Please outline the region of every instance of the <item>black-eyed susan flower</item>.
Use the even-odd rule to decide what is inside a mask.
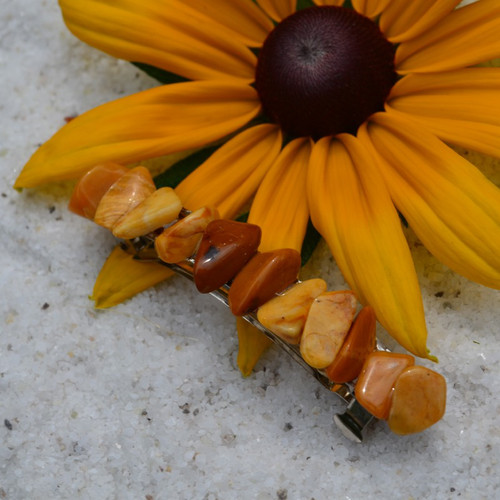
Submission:
[[[481,0],[458,9],[459,0],[325,0],[305,1],[283,0],[140,0],[59,0],[68,29],[84,41],[116,57],[157,67],[174,75],[172,83],[105,104],[71,121],[33,155],[16,182],[18,188],[79,176],[99,162],[113,161],[126,164],[223,142],[221,146],[176,188],[187,209],[215,204],[223,217],[234,217],[253,196],[249,219],[263,228],[262,250],[282,247],[301,248],[309,217],[328,243],[340,269],[362,303],[371,304],[380,322],[406,349],[420,356],[427,356],[425,319],[417,278],[399,217],[398,210],[431,252],[450,268],[483,285],[500,288],[500,191],[473,166],[446,144],[457,145],[500,157],[500,69],[475,65],[500,56],[500,3],[496,0]]]

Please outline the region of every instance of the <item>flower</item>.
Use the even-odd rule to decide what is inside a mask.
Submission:
[[[186,3],[179,0],[59,0],[66,25],[80,39],[116,57],[151,65],[177,75],[176,82],[104,104],[72,120],[34,154],[17,179],[16,187],[31,187],[37,184],[79,176],[99,162],[116,161],[124,164],[198,148],[224,139],[225,143],[176,188],[187,209],[209,204],[217,205],[223,217],[234,217],[255,193],[248,220],[263,227],[262,249],[285,247],[300,249],[309,217],[327,242],[345,278],[362,303],[371,304],[380,322],[405,348],[419,356],[427,357],[425,317],[417,277],[398,213],[402,214],[424,245],[446,265],[470,279],[489,287],[500,288],[500,191],[447,143],[500,157],[500,69],[474,66],[500,55],[500,3],[496,0],[481,0],[458,9],[459,0],[352,0],[315,0],[312,8],[297,10],[313,2],[285,0],[192,0]]]

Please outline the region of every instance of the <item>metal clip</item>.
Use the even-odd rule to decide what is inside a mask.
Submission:
[[[355,398],[352,384],[344,383],[339,384],[331,381],[323,371],[311,367],[303,359],[297,346],[290,345],[272,332],[259,322],[255,313],[251,313],[241,317],[257,328],[295,360],[298,364],[323,385],[327,389],[337,395],[346,405],[346,412],[334,415],[334,422],[346,438],[361,444],[367,426],[375,417],[362,407]],[[144,261],[152,261],[160,263],[171,269],[178,274],[194,282],[193,268],[194,262],[193,257],[177,264],[165,263],[157,257],[154,248],[154,236],[142,236],[133,240],[125,241],[121,244],[123,249],[133,254],[136,259]],[[229,308],[228,297],[229,286],[225,285],[209,294]],[[378,341],[377,346],[378,350],[386,350]]]

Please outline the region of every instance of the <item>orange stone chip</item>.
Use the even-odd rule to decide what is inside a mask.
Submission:
[[[300,352],[305,361],[311,366],[318,369],[323,369],[327,367],[333,362],[343,343],[351,326],[356,311],[357,301],[352,291],[335,291],[321,294],[312,303],[304,328],[300,344]]]
[[[423,366],[412,366],[405,369],[400,375],[395,383],[391,406],[388,419],[388,425],[393,432],[400,435],[405,435],[420,432],[424,430],[440,420],[444,414],[446,405],[446,382],[443,376]]]
[[[156,188],[150,173],[148,169],[142,166],[138,166],[130,170],[116,181],[103,196],[97,208],[95,215],[94,222],[110,230],[112,230],[121,218],[155,192]]]
[[[360,373],[367,356],[374,351],[376,344],[376,319],[374,311],[371,307],[367,306],[362,309],[356,317],[342,346],[339,352],[331,365],[326,369],[326,373],[329,379],[335,382],[342,383],[354,380]]]
[[[211,221],[219,217],[218,211],[214,208],[208,207],[202,207],[181,219],[173,225],[164,230],[155,240],[155,249],[160,259],[167,263],[178,263],[192,256],[201,240],[203,232]]]
[[[243,315],[258,308],[294,282],[297,278],[301,262],[300,254],[296,250],[287,248],[257,254],[249,261],[235,277],[229,292],[229,305],[233,314],[237,316]]]
[[[414,357],[410,355],[387,352],[380,351],[370,354],[367,358],[357,381],[355,388],[355,394],[358,401],[362,406],[376,417],[380,419],[388,419],[392,398],[393,388],[400,374],[408,367],[414,365]]]
[[[258,309],[257,317],[261,324],[280,337],[291,344],[298,344],[303,330],[310,307],[315,298],[327,290],[327,285],[325,281],[321,279],[310,279],[292,286],[281,295],[276,296]]]
[[[110,162],[104,164],[98,165],[85,174],[78,182],[75,187],[68,205],[68,209],[72,212],[83,217],[93,220],[95,215],[96,210],[103,196],[114,183],[129,170],[120,164]]]

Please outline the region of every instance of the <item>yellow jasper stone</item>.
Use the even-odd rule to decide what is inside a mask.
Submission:
[[[350,291],[336,291],[320,294],[312,303],[305,324],[300,344],[300,352],[305,361],[311,366],[318,369],[323,369],[329,366],[334,360],[341,347],[353,321],[356,310],[357,302],[354,294]]]
[[[412,366],[405,369],[399,376],[395,384],[392,399],[388,420],[388,424],[393,433],[405,435],[423,431],[441,419],[445,412],[446,402],[446,382],[443,376],[423,366]]]
[[[291,344],[298,344],[304,327],[309,310],[314,299],[327,290],[327,285],[325,281],[321,279],[312,279],[294,285],[282,294],[277,296],[266,303],[258,309],[257,316],[261,324],[280,337]]]
[[[203,233],[208,225],[211,221],[219,218],[219,213],[215,208],[207,207],[202,207],[183,218],[173,225],[164,230],[155,240],[155,249],[160,259],[167,263],[178,263],[192,256],[201,240]]]
[[[156,188],[150,173],[146,167],[139,166],[132,169],[119,178],[108,190],[101,199],[95,213],[94,222],[110,230],[112,230],[121,218],[155,192]]]
[[[172,188],[168,187],[158,189],[141,203],[134,208],[121,218],[112,231],[117,238],[130,239],[147,234],[172,222],[177,218],[182,208],[182,204],[179,198]]]

